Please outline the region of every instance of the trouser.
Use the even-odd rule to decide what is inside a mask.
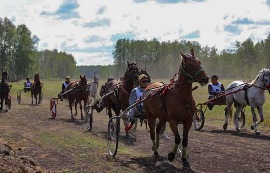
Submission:
[[[128,118],[131,120],[135,118],[139,118],[138,117],[143,115],[143,114],[142,110],[141,110],[136,107],[134,107],[130,109],[127,114]]]

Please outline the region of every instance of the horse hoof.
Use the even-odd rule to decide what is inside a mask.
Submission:
[[[254,130],[254,127],[255,126],[251,125],[251,130]]]
[[[224,124],[223,127],[224,130],[227,130],[227,124]]]
[[[182,160],[183,167],[186,168],[190,168],[190,164],[188,160],[185,158],[180,159]]]
[[[154,155],[156,158],[159,157],[159,156],[158,152],[154,152]]]
[[[168,159],[170,162],[174,161],[175,157],[175,153],[171,152],[168,154]]]
[[[256,131],[255,135],[256,133],[256,135],[260,135],[260,131]]]
[[[241,133],[241,129],[236,129],[237,133],[240,134]]]

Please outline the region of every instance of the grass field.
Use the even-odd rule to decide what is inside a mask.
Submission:
[[[57,80],[44,80],[42,81],[43,85],[43,96],[46,98],[58,97],[57,96],[61,90],[61,86],[63,81]],[[206,118],[206,121],[224,121],[224,110],[225,106],[215,106],[212,111],[207,110],[205,114]],[[194,91],[193,95],[196,101],[196,103],[201,103],[206,102],[208,97],[207,86],[201,87],[198,83],[194,83],[193,86],[199,86],[197,90]],[[260,125],[266,127],[270,128],[270,99],[269,94],[266,90],[265,92],[266,96],[267,99],[265,104],[264,105],[264,111],[265,121]],[[24,81],[19,81],[21,82],[16,82],[12,83],[11,96],[12,94],[13,101],[16,101],[17,93],[17,91],[22,89]],[[246,124],[250,125],[252,122],[252,116],[250,111],[250,107],[247,107],[245,112],[246,116]],[[233,79],[224,79],[218,81],[223,83],[225,88],[226,88],[227,85],[233,81]],[[163,81],[168,84],[169,80],[170,79],[152,79],[152,81]],[[25,97],[30,97],[31,95],[26,93],[26,94],[22,92],[22,100],[24,96]],[[100,86],[105,83],[105,80],[100,80]],[[258,115],[257,116],[259,119]]]

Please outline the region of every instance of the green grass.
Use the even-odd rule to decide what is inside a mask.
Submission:
[[[53,97],[57,97],[61,90],[61,86],[63,81],[59,80],[44,80],[42,81],[43,85],[43,96],[48,99]],[[225,105],[223,106],[215,106],[212,111],[207,110],[205,114],[206,118],[206,122],[209,119],[213,120],[224,121],[224,111]],[[208,99],[208,95],[207,86],[201,87],[198,83],[194,83],[193,86],[199,86],[198,89],[193,92],[193,96],[194,96],[196,103],[203,103],[207,101]],[[268,92],[266,92],[266,102],[264,105],[264,111],[265,121],[261,124],[266,127],[270,127],[270,98]],[[21,82],[15,82],[11,83],[12,85],[11,93],[12,97],[16,98],[17,96],[17,91],[22,89],[24,81],[19,81]],[[250,125],[252,122],[252,116],[250,111],[250,107],[247,107],[245,112],[246,116],[246,124]],[[218,81],[223,83],[225,88],[230,83],[236,79],[221,79]],[[162,81],[168,84],[170,79],[152,79],[153,83],[155,81]],[[105,80],[102,80],[101,79],[99,89],[101,85],[105,83]],[[24,94],[25,97],[30,97],[30,94]],[[259,115],[256,116],[259,118]]]
[[[54,81],[46,80],[45,80],[40,82],[44,83],[43,84],[43,95],[45,98],[58,97],[56,96],[60,93],[63,81],[59,81],[53,80]],[[22,90],[24,87],[24,81],[21,81],[17,82],[13,82],[9,83],[12,84],[11,92],[11,96],[16,97],[17,97],[17,91]],[[25,95],[30,97],[30,94],[25,94]]]

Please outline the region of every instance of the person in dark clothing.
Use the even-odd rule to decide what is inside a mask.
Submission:
[[[65,97],[65,95],[60,95],[62,94],[66,91],[65,90],[69,84],[70,82],[70,77],[68,76],[65,77],[65,82],[62,83],[62,90],[58,96],[62,102]]]
[[[63,94],[65,89],[66,89],[70,82],[70,77],[68,76],[65,77],[65,82],[63,82],[62,87],[62,92]]]
[[[211,75],[211,83],[208,84],[208,91],[209,95],[208,99],[212,99],[214,97],[219,95],[220,94],[225,92],[225,89],[222,83],[218,82],[218,77],[217,75],[213,75],[212,77]],[[208,106],[209,110],[213,110],[212,109],[214,105],[212,102],[209,102],[207,106]]]

